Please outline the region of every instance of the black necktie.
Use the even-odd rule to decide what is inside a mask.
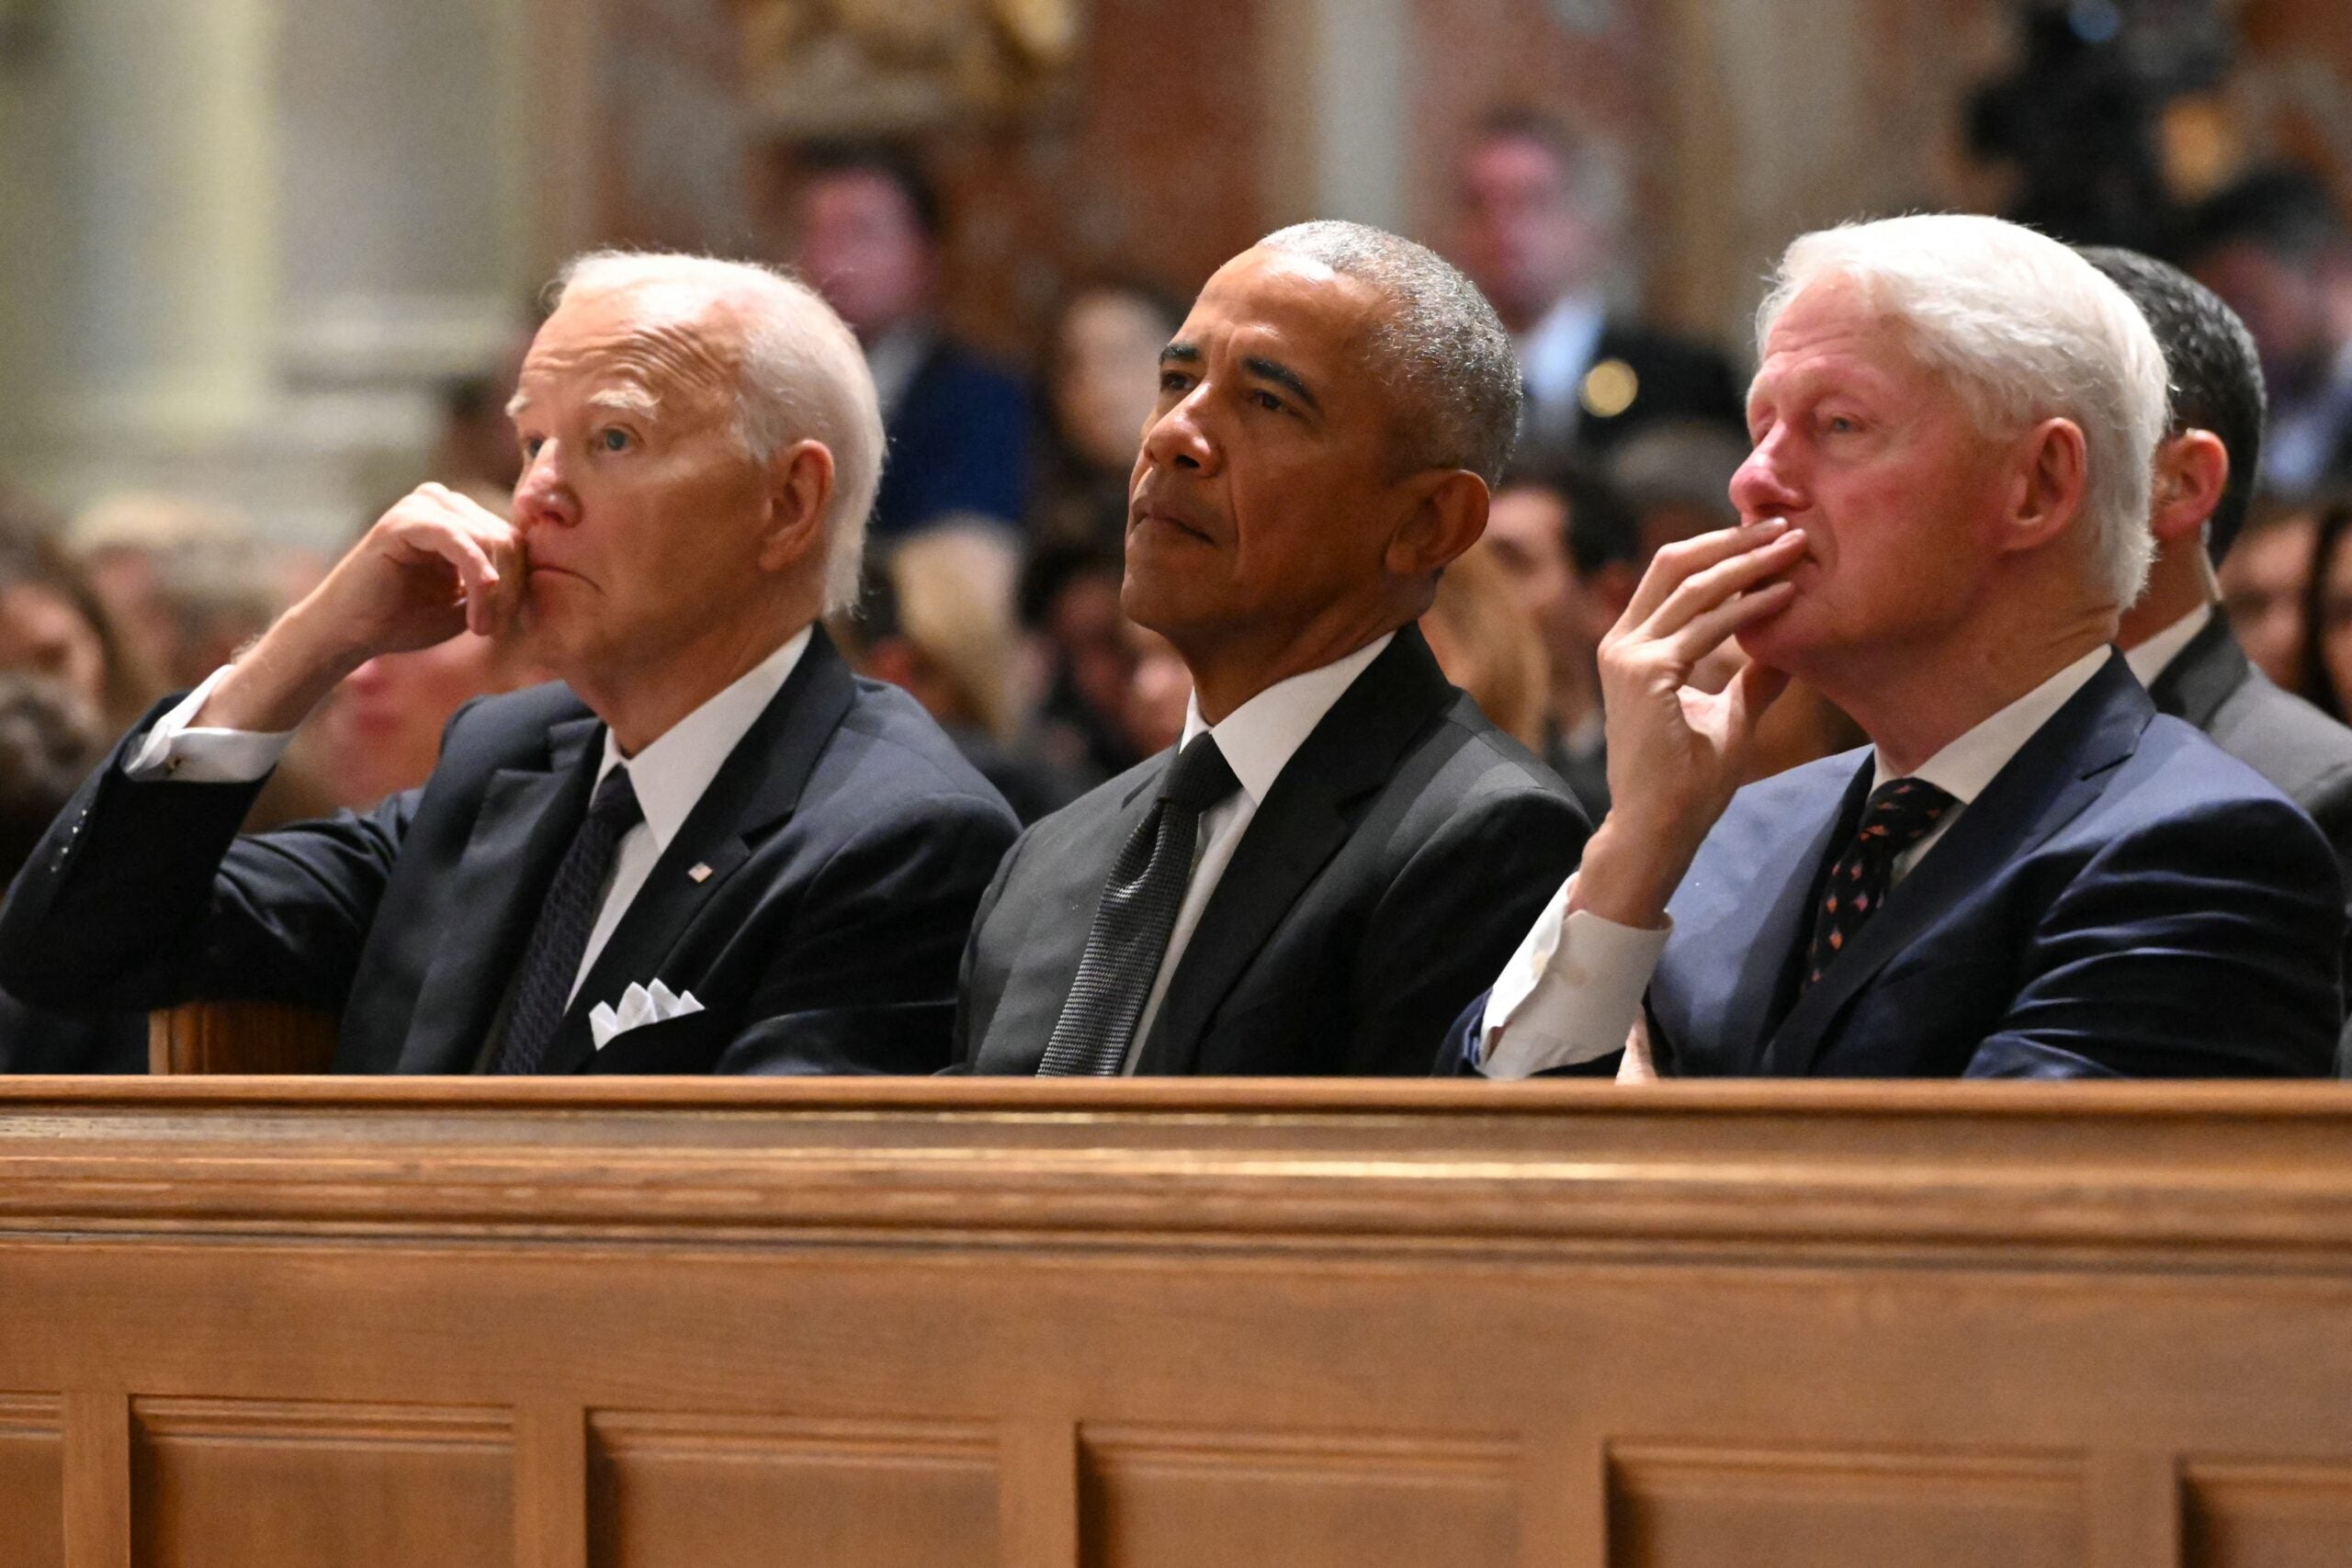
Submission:
[[[625,766],[615,766],[597,785],[588,811],[559,866],[525,951],[514,1004],[495,1070],[501,1074],[528,1074],[537,1072],[560,1022],[602,902],[602,896],[621,839],[642,819],[642,810]]]
[[[1210,734],[1204,733],[1186,745],[1162,778],[1158,803],[1124,844],[1113,867],[1086,942],[1076,976],[1038,1070],[1040,1076],[1114,1075],[1120,1071],[1136,1025],[1159,968],[1193,870],[1199,817],[1238,787],[1238,782]]]
[[[1936,785],[1917,778],[1902,777],[1879,784],[1870,795],[1854,836],[1831,869],[1815,918],[1807,962],[1806,985],[1818,981],[1829,964],[1878,910],[1890,891],[1894,863],[1902,852],[1929,834],[1957,800]]]

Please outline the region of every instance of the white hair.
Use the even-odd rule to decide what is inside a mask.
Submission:
[[[1899,320],[1921,365],[1947,378],[1984,434],[2002,438],[2046,418],[2066,417],[2082,430],[2087,452],[2083,513],[2092,527],[2097,585],[2125,609],[2143,590],[2154,550],[2148,521],[2154,450],[2168,420],[2167,376],[2162,351],[2142,314],[2121,289],[2072,249],[2038,232],[2001,220],[1972,215],[1916,215],[1841,226],[1804,235],[1789,245],[1757,318],[1759,356],[1780,314],[1813,282],[1833,276],[1857,284],[1872,308]]]
[[[554,305],[572,292],[597,293],[642,288],[676,288],[702,294],[730,306],[743,328],[734,434],[752,458],[764,461],[786,443],[808,438],[825,446],[833,459],[834,486],[825,520],[827,536],[823,583],[826,612],[846,609],[858,598],[866,528],[879,480],[886,443],[877,396],[862,351],[849,328],[812,289],[780,270],[756,264],[682,254],[602,250],[581,254],[563,266],[553,287]]]

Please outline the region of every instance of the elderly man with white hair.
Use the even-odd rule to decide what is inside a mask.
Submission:
[[[427,1073],[931,1072],[947,1062],[957,956],[973,911],[1016,827],[1001,801],[909,697],[853,677],[817,620],[853,598],[883,448],[875,391],[854,337],[812,291],[767,269],[695,257],[604,254],[574,262],[525,363],[512,410],[524,462],[510,522],[435,484],[390,510],[318,587],[229,666],[135,729],[69,804],[0,913],[0,985],[50,1008],[154,1008],[194,998],[276,999],[340,1014],[339,1071]],[[373,809],[239,841],[235,827],[292,732],[351,670],[376,654],[426,647],[467,630],[505,639],[563,682],[470,704],[451,721],[429,782]]]
[[[2063,245],[1990,218],[1915,217],[1812,233],[1792,245],[1759,316],[1760,368],[1747,400],[1754,450],[1731,487],[1742,525],[1663,550],[1600,651],[1614,809],[1498,982],[1456,1024],[1452,1058],[1496,1077],[1616,1065],[1621,1076],[2085,1077],[2301,1075],[2328,1071],[2338,1023],[2342,893],[2328,845],[2300,809],[2188,725],[2159,715],[2110,641],[2148,571],[2150,461],[2167,413],[2164,359],[2144,321],[2118,288]],[[1734,791],[1758,715],[1794,675],[1853,714],[1873,744]],[[1720,693],[1690,684],[1697,661],[1735,637],[1751,660]]]

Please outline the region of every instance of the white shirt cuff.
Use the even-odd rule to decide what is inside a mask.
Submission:
[[[138,783],[167,779],[196,783],[250,783],[265,778],[285,755],[295,732],[254,732],[220,728],[189,728],[191,722],[229,670],[223,665],[127,749],[122,761],[125,773]]]
[[[1644,930],[1622,926],[1587,910],[1566,910],[1577,879],[1570,876],[1505,966],[1490,995],[1479,1032],[1480,1069],[1489,1078],[1521,1078],[1544,1070],[1589,1062],[1623,1049],[1672,928]]]

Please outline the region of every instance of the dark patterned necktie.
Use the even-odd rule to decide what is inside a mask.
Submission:
[[[597,785],[586,815],[559,866],[524,953],[514,1000],[495,1070],[499,1074],[529,1074],[538,1071],[561,1021],[621,840],[642,819],[643,813],[626,767],[616,765]]]
[[[1827,966],[1876,913],[1890,891],[1894,863],[1901,853],[1928,835],[1956,802],[1956,798],[1929,782],[1905,776],[1880,784],[1869,796],[1854,837],[1832,867],[1815,917],[1808,955],[1805,985],[1818,981]]]
[[[1136,1025],[1159,971],[1191,876],[1200,816],[1238,789],[1238,782],[1210,734],[1204,733],[1186,745],[1162,778],[1158,803],[1124,844],[1114,864],[1085,944],[1076,976],[1038,1070],[1039,1076],[1115,1075],[1120,1071]]]

